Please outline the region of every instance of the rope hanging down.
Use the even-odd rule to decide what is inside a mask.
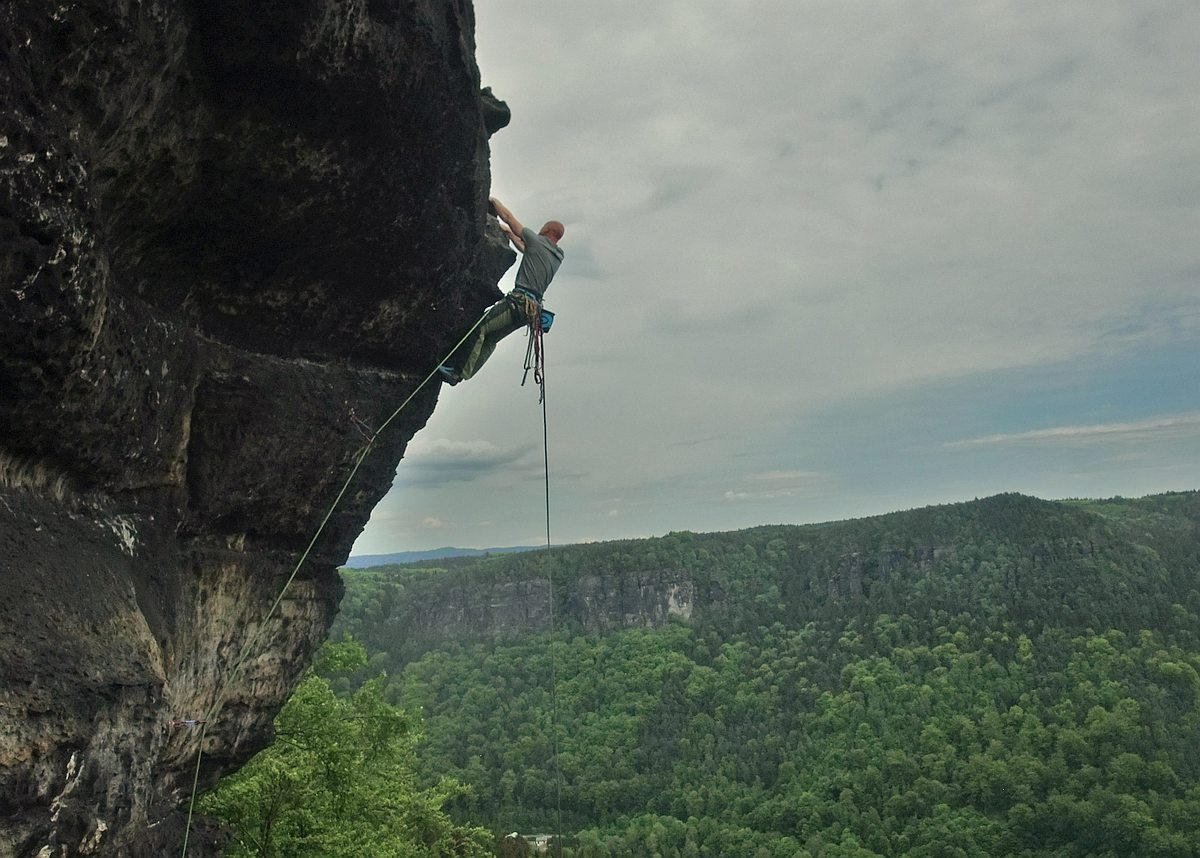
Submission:
[[[555,594],[554,589],[553,567],[548,559],[546,566],[550,632],[550,678],[552,751],[555,774],[556,826],[557,855],[562,856],[562,775],[559,750],[558,731],[559,720],[557,694],[557,658],[554,646],[556,638],[556,619],[554,607]],[[544,354],[541,341],[541,322],[539,314],[536,353],[539,370],[534,374],[540,390],[539,399],[542,409],[546,527],[546,550],[551,548],[549,465],[548,460],[548,429],[544,374]],[[526,373],[530,369],[527,352]],[[531,350],[534,341],[531,329]]]
[[[530,370],[534,372],[534,380],[539,388],[539,403],[542,409],[546,528],[546,550],[551,547],[550,491],[549,480],[547,407],[546,403],[544,335],[554,315],[542,309],[541,302],[523,294],[528,321],[528,339],[521,385],[525,386]],[[560,762],[558,734],[557,672],[557,658],[554,648],[556,636],[556,620],[554,606],[554,591],[553,568],[548,561],[546,568],[550,633],[550,667],[551,729],[553,764],[555,773],[556,827],[556,854],[562,856],[561,792],[563,779]]]
[[[360,467],[372,450],[377,440],[394,420],[437,373],[437,366],[443,363],[474,333],[487,316],[486,311],[450,351],[405,399],[369,437],[358,424],[357,418],[352,416],[352,421],[367,440],[357,455],[350,471],[338,493],[257,630],[242,650],[218,691],[216,698],[203,717],[198,719],[179,719],[174,726],[199,726],[200,734],[197,743],[197,753],[181,855],[186,858],[196,799],[204,745],[209,723],[213,721],[223,705],[227,691],[240,675],[245,662],[256,649],[260,638],[336,510],[344,498]]]

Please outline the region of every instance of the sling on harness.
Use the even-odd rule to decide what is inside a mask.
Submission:
[[[529,372],[533,370],[535,383],[539,385],[539,403],[544,401],[545,390],[544,379],[544,356],[543,335],[550,329],[555,315],[542,307],[542,298],[530,290],[517,286],[510,295],[515,299],[523,301],[527,324],[528,342],[524,365],[525,372],[521,384],[525,385]]]

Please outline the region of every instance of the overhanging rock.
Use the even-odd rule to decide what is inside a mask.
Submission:
[[[396,0],[373,4],[315,0],[79,0],[12,0],[0,17],[0,855],[159,855],[178,848],[199,734],[169,723],[206,712],[328,508],[363,442],[347,412],[376,424],[407,396],[497,293],[495,284],[514,256],[487,224],[488,132],[474,57],[474,13],[467,0]],[[269,741],[272,718],[325,633],[341,591],[336,571],[437,397],[431,384],[382,438],[261,640],[205,742],[204,786]],[[210,854],[212,838],[202,829],[190,854]]]

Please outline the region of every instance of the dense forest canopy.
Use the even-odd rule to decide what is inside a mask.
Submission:
[[[1200,494],[1192,492],[1130,500],[1047,502],[1017,495],[813,526],[772,526],[721,534],[675,533],[659,538],[347,573],[347,593],[334,636],[351,635],[367,646],[368,664],[330,681],[347,696],[363,684],[424,723],[424,738],[415,748],[428,789],[449,780],[466,788],[443,794],[454,819],[497,831],[565,831],[577,836],[580,856],[1200,855],[1200,584]],[[446,594],[553,579],[555,627],[465,629],[421,620]],[[692,604],[686,615],[600,631],[584,597],[604,586],[687,584]]]

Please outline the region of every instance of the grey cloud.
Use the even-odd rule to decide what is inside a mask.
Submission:
[[[721,434],[715,434],[697,438],[681,439],[675,439],[670,442],[671,446],[678,447],[695,447],[720,441],[730,437],[726,432]]]
[[[665,169],[656,180],[655,186],[646,205],[652,210],[663,209],[684,201],[713,181],[717,171],[710,167],[679,167]]]
[[[1006,488],[1132,491],[1115,470],[1083,483],[1061,469],[1060,459],[1100,460],[1134,447],[1095,440],[1136,439],[1186,475],[1195,473],[1194,424],[1152,428],[1160,415],[1190,413],[1200,392],[1183,377],[1165,380],[1155,350],[1191,355],[1200,327],[1195,236],[1200,234],[1200,51],[1200,5],[1191,0],[1099,5],[1089,0],[948,3],[943,0],[762,0],[751,6],[700,0],[558,4],[515,0],[476,4],[481,71],[514,111],[513,123],[491,139],[494,191],[526,220],[554,216],[567,223],[567,258],[550,303],[562,318],[548,342],[552,479],[561,479],[563,530],[615,537],[682,527],[752,523],[758,512],[826,517],[833,511],[954,499],[930,481],[940,469],[971,497],[990,479]],[[496,520],[498,532],[521,532],[540,498],[540,413],[517,392],[523,344],[515,334],[478,378],[445,394],[426,432],[529,440],[421,461],[417,444],[401,467],[396,490],[420,497],[454,542],[452,521]],[[914,423],[906,443],[922,452],[927,473],[866,447],[866,426],[820,418],[903,391],[936,391],[942,421]],[[1061,412],[1032,411],[1017,392],[1005,413],[983,419],[970,396],[995,396],[1000,375],[1021,390],[1040,385],[1071,391]],[[809,465],[839,474],[815,493],[779,478],[751,476]],[[602,499],[636,485],[639,514],[609,519]],[[869,502],[850,496],[846,473],[870,460]],[[1031,482],[1013,486],[1023,458],[1040,458]],[[1035,434],[1057,424],[1078,431],[1038,435],[1007,431],[1018,418]],[[895,415],[881,406],[866,420],[882,430]],[[1136,485],[1161,485],[1148,471]],[[457,510],[493,507],[468,517]]]
[[[563,249],[565,254],[569,254],[570,264],[563,272],[563,278],[594,280],[601,280],[608,274],[608,270],[595,250],[594,244],[588,240],[576,241],[568,234],[563,240]]]
[[[455,482],[473,482],[499,472],[511,470],[534,452],[537,445],[527,444],[501,448],[484,441],[456,442],[439,439],[419,448],[404,459],[398,472],[400,484],[409,486],[438,485]]]

